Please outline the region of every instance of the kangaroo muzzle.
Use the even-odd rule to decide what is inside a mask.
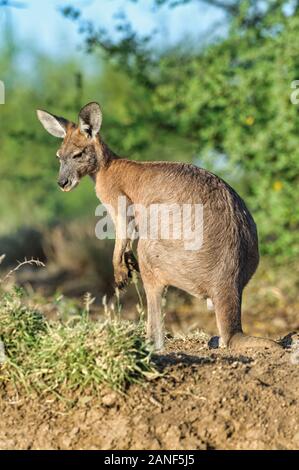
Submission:
[[[58,184],[61,190],[65,192],[68,192],[75,188],[78,184],[79,183],[79,179],[77,178],[62,177],[58,179]]]
[[[63,178],[58,180],[58,184],[62,190],[63,189],[67,186],[68,186],[69,182],[69,179],[67,178]]]

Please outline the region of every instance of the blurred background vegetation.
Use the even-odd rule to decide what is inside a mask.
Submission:
[[[111,244],[98,241],[94,237],[96,199],[92,183],[87,178],[72,194],[66,195],[56,189],[57,165],[55,153],[59,143],[42,130],[35,116],[35,109],[39,107],[74,120],[81,106],[91,100],[98,100],[104,109],[103,139],[119,154],[134,159],[188,161],[209,169],[221,176],[236,189],[245,200],[257,221],[263,258],[276,273],[287,264],[296,276],[295,284],[298,288],[297,270],[299,255],[299,138],[299,106],[290,102],[291,83],[299,77],[299,1],[295,0],[127,0],[122,2],[109,27],[101,19],[107,2],[92,1],[96,14],[90,19],[86,12],[86,2],[59,2],[59,14],[66,30],[75,26],[77,33],[76,42],[81,48],[80,55],[71,53],[61,38],[61,49],[65,52],[54,57],[39,48],[38,42],[19,42],[13,16],[25,14],[27,7],[25,3],[0,1],[0,78],[6,84],[6,104],[0,106],[0,253],[7,253],[7,264],[26,255],[39,255],[60,268],[52,273],[55,279],[60,279],[61,271],[76,273],[84,278],[83,287],[70,288],[71,294],[85,290],[96,273],[103,294],[113,282],[110,264]],[[198,5],[197,16],[190,17],[191,35],[185,23],[185,34],[171,42],[164,40],[163,29],[173,11],[183,12],[192,5]],[[155,27],[149,32],[137,27],[125,12],[135,6],[145,10],[145,16],[150,8]],[[204,30],[201,22],[204,9],[209,9],[209,28]],[[47,20],[44,16],[40,20],[47,29]],[[194,35],[197,23],[199,33]],[[37,22],[32,21],[33,31]]]

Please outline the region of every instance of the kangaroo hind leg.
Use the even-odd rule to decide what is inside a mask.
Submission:
[[[280,346],[275,342],[269,339],[251,336],[248,336],[243,333],[241,321],[241,305],[242,293],[236,288],[232,287],[231,289],[226,289],[225,293],[218,294],[214,299],[216,318],[218,328],[223,344],[231,348],[237,350],[254,349],[280,349]]]
[[[162,351],[164,348],[164,341],[165,337],[164,324],[162,314],[162,298],[164,286],[144,283],[147,301],[147,338],[154,346],[155,351]]]

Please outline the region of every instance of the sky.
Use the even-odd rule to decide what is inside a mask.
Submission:
[[[96,25],[103,26],[112,32],[115,21],[114,15],[121,11],[125,13],[137,31],[142,34],[150,32],[156,28],[161,29],[157,39],[162,44],[172,45],[187,36],[200,41],[210,33],[213,23],[223,24],[223,13],[215,8],[195,2],[191,4],[171,9],[164,7],[154,11],[152,0],[140,0],[136,3],[129,0],[79,0],[71,2],[67,0],[11,0],[24,3],[26,7],[21,9],[13,8],[4,12],[2,7],[0,14],[0,30],[2,29],[8,13],[13,26],[13,31],[18,42],[26,46],[32,44],[41,51],[53,56],[77,54],[79,44],[83,42],[77,30],[77,26],[70,20],[63,17],[59,11],[59,7],[71,4],[75,7],[82,8],[84,18],[93,20]]]

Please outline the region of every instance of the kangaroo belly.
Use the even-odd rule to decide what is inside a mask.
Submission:
[[[150,277],[156,279],[159,283],[176,287],[196,296],[208,295],[207,289],[209,281],[209,276],[203,267],[205,255],[198,250],[186,250],[181,242],[177,241],[157,240],[139,240],[138,245],[138,257],[142,276]]]
[[[246,285],[256,268],[258,261],[258,254],[257,241],[249,229],[244,232],[235,228],[235,224],[227,224],[215,223],[214,225],[210,224],[203,228],[202,234],[198,237],[198,243],[193,244],[188,240],[160,239],[156,240],[146,239],[138,241],[138,257],[140,261],[141,273],[156,279],[162,284],[176,287],[197,296],[211,296],[218,286],[235,281],[240,285]]]

